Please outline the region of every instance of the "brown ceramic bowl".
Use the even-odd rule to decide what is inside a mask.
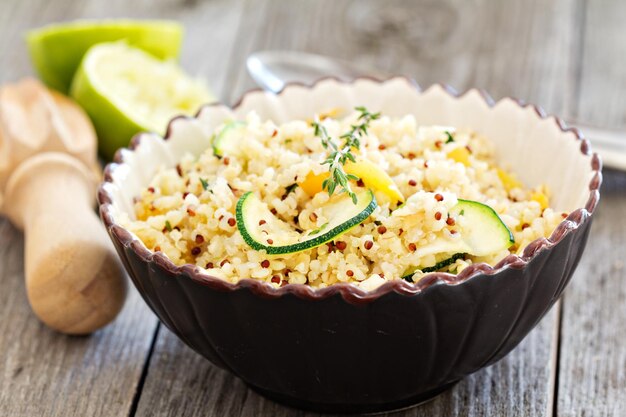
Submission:
[[[442,86],[434,86],[424,92],[406,78],[396,78],[384,82],[362,79],[346,84],[329,78],[310,87],[291,85],[278,96],[257,91],[248,93],[233,110],[223,106],[205,106],[196,118],[177,118],[170,123],[165,140],[144,133],[133,140],[130,150],[119,150],[113,163],[107,166],[99,195],[101,217],[137,289],[162,322],[192,348],[217,365],[237,375],[252,388],[277,401],[307,409],[337,412],[374,412],[399,408],[426,401],[467,375],[497,361],[513,349],[541,319],[560,296],[576,268],[587,239],[601,184],[600,161],[575,129],[567,129],[559,119],[547,117],[534,106],[524,106],[509,98],[496,103],[483,93],[473,90],[459,96]],[[172,167],[186,150],[198,155],[210,145],[210,133],[223,119],[255,110],[263,117],[279,121],[306,117],[330,107],[350,108],[358,104],[391,115],[414,114],[419,123],[472,127],[495,142],[498,159],[531,185],[546,183],[553,192],[553,204],[570,214],[547,239],[538,239],[527,247],[522,256],[510,255],[493,267],[483,264],[472,265],[457,276],[433,272],[414,285],[399,279],[368,293],[346,283],[318,290],[302,285],[288,285],[279,289],[246,277],[233,286],[192,265],[176,266],[160,253],[152,252],[118,222],[120,213],[132,211],[132,198],[147,184],[161,163]]]

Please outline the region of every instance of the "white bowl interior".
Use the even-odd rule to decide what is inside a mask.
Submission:
[[[420,125],[446,125],[473,129],[485,135],[494,142],[500,165],[511,170],[528,186],[546,184],[552,192],[551,206],[556,209],[570,212],[584,206],[589,196],[589,183],[593,174],[591,156],[582,154],[580,150],[581,143],[572,132],[562,132],[553,118],[541,118],[531,106],[521,107],[511,99],[503,99],[491,107],[477,90],[472,90],[460,97],[451,96],[443,87],[436,85],[423,92],[418,91],[414,85],[404,78],[396,78],[382,83],[365,79],[346,84],[333,80],[325,80],[312,87],[288,86],[281,95],[258,91],[249,93],[235,110],[222,106],[205,107],[197,119],[177,119],[171,124],[169,140],[165,141],[156,136],[143,139],[133,153],[123,149],[124,165],[113,171],[113,182],[104,185],[113,197],[113,217],[123,211],[132,217],[132,199],[140,193],[161,166],[172,167],[187,151],[197,156],[210,146],[211,132],[227,119],[244,117],[250,111],[256,111],[262,119],[271,119],[278,123],[290,120],[310,118],[312,114],[335,107],[347,109],[362,105],[373,111],[380,111],[389,116],[414,115]]]

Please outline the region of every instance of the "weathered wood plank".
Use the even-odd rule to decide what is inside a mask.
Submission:
[[[384,69],[413,74],[420,83],[448,82],[461,89],[476,86],[487,89],[497,97],[508,95],[520,96],[541,104],[555,112],[562,112],[571,94],[570,54],[573,48],[577,4],[573,1],[561,0],[547,4],[541,1],[510,1],[499,3],[484,1],[465,2],[359,1],[350,2],[322,1],[301,1],[296,4],[267,0],[248,2],[232,58],[230,77],[226,84],[224,97],[233,102],[243,91],[254,86],[243,68],[246,55],[259,49],[299,49],[352,59]],[[454,415],[480,416],[493,415],[551,416],[558,327],[558,315],[554,309],[517,349],[499,363],[468,378],[430,404],[395,415],[401,416]],[[158,415],[307,416],[311,414],[280,406],[248,390],[241,381],[211,365],[182,344],[171,332],[161,329],[138,409],[138,416]],[[550,36],[555,25],[564,29],[556,36]]]
[[[23,273],[23,237],[3,218],[0,222],[0,287],[0,351],[4,353],[0,366],[0,409],[3,415],[21,416],[36,415],[65,416],[105,415],[123,415],[127,413],[133,400],[147,352],[151,344],[157,320],[133,289],[122,313],[114,323],[90,337],[68,337],[50,330],[37,320],[30,310],[26,297]]]
[[[582,65],[577,75],[579,79],[579,95],[577,103],[577,113],[576,117],[582,121],[608,127],[626,127],[626,97],[623,93],[626,89],[626,63],[623,58],[626,54],[626,35],[624,29],[624,19],[626,15],[626,3],[622,1],[598,0],[585,2],[586,8],[583,16],[584,20],[583,24],[579,29],[582,38],[581,51],[583,55]]]
[[[621,220],[626,212],[626,172],[605,171],[602,199],[587,247],[587,252],[581,263],[570,287],[565,293],[563,315],[557,408],[559,416],[625,416],[626,410],[626,327],[623,322],[626,315],[626,271],[623,258],[626,253],[626,224]],[[584,28],[583,64],[580,74],[580,93],[577,108],[579,119],[601,126],[626,127],[626,98],[623,93],[626,86],[626,63],[622,58],[626,53],[626,40],[623,27],[623,19],[626,14],[626,3],[617,1],[588,1]]]
[[[23,266],[23,239],[21,234],[10,225],[6,219],[0,218],[0,318],[0,350],[4,354],[0,365],[0,409],[3,415],[27,416],[34,415],[67,416],[102,415],[125,415],[131,407],[146,356],[152,342],[157,323],[156,319],[133,289],[123,311],[112,325],[90,337],[67,337],[51,331],[38,321],[31,312],[25,294]],[[25,30],[48,22],[79,17],[84,4],[80,2],[7,1],[0,4],[0,47],[2,58],[1,82],[11,81],[32,73],[23,38]]]
[[[157,329],[157,320],[133,288],[122,313],[112,325],[90,337],[67,337],[49,330],[36,319],[29,309],[23,281],[23,237],[4,218],[0,218],[0,347],[4,359],[0,363],[0,414],[16,416],[48,415],[53,416],[118,416],[128,414],[132,406],[147,356]],[[118,17],[169,17],[184,16],[186,9],[173,2],[162,1],[158,5],[151,1],[129,3],[125,1],[90,2],[76,1],[52,2],[37,0],[9,0],[0,2],[0,48],[2,55],[0,82],[11,81],[32,73],[23,38],[24,32],[29,28],[57,21],[79,18]],[[188,54],[188,60],[193,59],[193,54]],[[197,44],[195,53],[201,48]]]

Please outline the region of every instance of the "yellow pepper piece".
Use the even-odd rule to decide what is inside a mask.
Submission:
[[[470,159],[469,161],[470,152],[464,147],[460,147],[454,149],[447,153],[447,157],[456,161],[457,162],[461,163],[466,166],[470,166]]]
[[[359,159],[355,162],[348,161],[345,165],[344,169],[346,173],[358,176],[367,187],[381,192],[385,194],[394,202],[404,202],[405,198],[400,191],[391,178],[384,170],[374,163],[366,159]],[[314,174],[311,171],[299,185],[308,195],[312,197],[317,193],[322,191],[322,183],[329,175],[328,173]]]
[[[392,202],[404,202],[405,198],[391,178],[380,166],[366,159],[357,159],[356,162],[347,162],[344,168],[346,173],[358,176],[368,188],[379,191],[387,195]]]
[[[518,188],[522,188],[522,183],[513,175],[515,174],[510,174],[505,171],[501,169],[497,169],[497,174],[501,181],[507,192],[513,189]]]
[[[310,196],[312,197],[317,193],[322,191],[322,184],[325,179],[329,177],[329,172],[324,172],[320,174],[314,174],[313,172],[309,172],[309,173],[302,182],[299,183],[300,188]]]
[[[549,205],[549,198],[544,192],[536,190],[538,191],[532,191],[530,199],[539,203],[542,210],[545,210]]]

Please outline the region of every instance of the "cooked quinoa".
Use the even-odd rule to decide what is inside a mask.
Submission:
[[[295,253],[270,255],[247,244],[239,230],[236,218],[236,203],[245,192],[252,191],[281,220],[292,229],[304,233],[324,226],[323,208],[331,198],[326,190],[310,194],[302,184],[308,177],[328,173],[328,166],[321,163],[329,156],[309,121],[295,120],[279,125],[251,113],[247,116],[240,133],[245,137],[235,153],[218,157],[210,147],[198,157],[187,155],[173,168],[163,167],[135,200],[134,212],[122,219],[123,225],[136,234],[150,250],[163,252],[176,265],[193,264],[206,269],[207,273],[233,283],[243,278],[265,281],[277,287],[288,284],[307,284],[317,288],[348,281],[370,291],[387,281],[404,278],[417,283],[426,269],[450,257],[451,253],[437,253],[440,243],[462,238],[464,231],[463,220],[449,215],[459,199],[476,201],[492,207],[513,235],[515,243],[511,246],[482,257],[460,254],[440,271],[458,273],[472,263],[483,262],[493,265],[510,253],[520,253],[528,243],[540,237],[548,237],[567,214],[549,208],[549,191],[543,186],[527,188],[495,160],[494,149],[488,139],[471,130],[440,126],[419,126],[411,115],[399,118],[381,117],[371,122],[357,152],[358,157],[368,161],[385,171],[405,199],[403,205],[381,190],[373,189],[377,206],[369,217],[352,229],[319,246]],[[339,138],[358,121],[358,113],[341,117],[327,117],[321,122],[331,137]],[[354,190],[365,187],[363,180],[350,184]]]

